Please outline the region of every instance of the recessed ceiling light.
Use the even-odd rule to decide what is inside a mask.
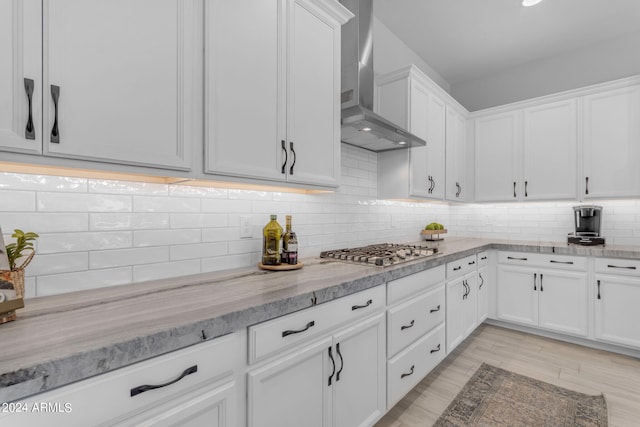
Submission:
[[[526,7],[533,6],[541,2],[543,0],[523,0],[522,2],[522,6]]]
[[[365,128],[360,129],[360,131],[364,131],[367,132],[371,131],[371,128],[367,127],[363,127]]]

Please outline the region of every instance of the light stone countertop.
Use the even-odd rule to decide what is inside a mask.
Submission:
[[[281,272],[261,271],[257,267],[188,276],[26,300],[26,308],[18,311],[18,320],[0,326],[0,402],[13,401],[118,368],[238,330],[242,328],[312,306],[313,297],[319,304],[366,289],[488,249],[636,259],[640,259],[640,247],[630,246],[585,247],[556,242],[508,241],[449,237],[443,241],[422,243],[440,248],[437,255],[391,267],[371,267],[315,258],[303,259],[304,267],[298,270]]]

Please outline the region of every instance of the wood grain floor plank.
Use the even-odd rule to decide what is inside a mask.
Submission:
[[[486,363],[556,385],[587,394],[605,394],[609,413],[609,427],[626,427],[640,425],[640,359],[516,331],[491,325],[483,324],[451,353],[447,358],[379,421],[375,427],[422,427],[432,425],[455,397],[481,364]]]

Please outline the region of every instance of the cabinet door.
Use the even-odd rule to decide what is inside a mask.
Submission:
[[[186,427],[235,427],[235,413],[237,409],[235,405],[235,382],[229,382],[222,385],[209,385],[205,386],[185,395],[181,395],[164,404],[133,417],[126,417],[126,421],[109,425],[116,427],[142,426],[165,427],[175,426]]]
[[[523,156],[523,171],[524,199],[538,200],[543,199],[575,199],[576,195],[577,139],[577,126],[576,99],[570,99],[525,109],[523,113],[524,121]]]
[[[478,312],[478,324],[482,323],[488,316],[488,296],[489,292],[488,283],[488,267],[482,267],[478,269],[478,298],[477,302]]]
[[[632,347],[640,348],[640,312],[637,307],[640,300],[640,278],[634,278],[600,275],[596,275],[595,304],[595,337],[601,340]]]
[[[475,272],[465,275],[464,283],[466,286],[466,291],[463,295],[463,323],[464,337],[466,337],[474,331],[478,324],[478,314],[477,310],[478,298],[478,292],[477,273]]]
[[[331,337],[327,337],[277,360],[268,365],[248,373],[248,426],[253,427],[297,427],[301,426],[326,427],[332,424],[331,415],[332,411],[331,400],[332,386],[327,382],[332,375],[332,367],[340,363],[333,349]],[[330,348],[333,360],[329,357]]]
[[[409,112],[410,116],[409,127],[409,131],[428,142],[428,110],[430,95],[424,87],[414,81],[411,81],[410,90],[410,105]],[[409,188],[410,196],[423,197],[429,197],[430,182],[427,177],[428,148],[425,146],[420,147],[414,147],[410,149],[409,163],[410,177]]]
[[[428,101],[428,117],[427,121],[428,129],[426,151],[426,159],[427,163],[426,172],[431,184],[428,194],[428,198],[440,199],[444,199],[445,187],[445,143],[446,121],[446,104],[441,100],[431,94]]]
[[[585,198],[615,197],[640,195],[640,169],[637,162],[640,157],[640,119],[640,86],[630,87],[591,95],[584,97],[584,115],[583,128],[584,150],[584,179],[580,184],[580,194]]]
[[[538,275],[537,270],[519,267],[503,266],[502,265],[497,268],[498,274],[498,288],[497,317],[502,320],[515,322],[527,325],[538,326]]]
[[[385,314],[381,314],[359,323],[334,336],[334,346],[337,356],[337,362],[334,389],[334,426],[339,427],[370,426],[386,412],[386,365]]]
[[[466,197],[465,179],[466,171],[466,164],[465,160],[466,152],[466,121],[460,114],[451,108],[447,108],[446,115],[446,199],[456,201],[464,201]]]
[[[190,146],[197,137],[197,118],[198,104],[194,93],[201,74],[196,66],[198,25],[201,14],[196,0],[122,0],[105,2],[100,0],[57,0],[43,2],[44,50],[44,145],[46,154],[51,155],[186,170],[190,169]],[[57,108],[54,102],[57,95]]]
[[[465,286],[463,285],[464,277],[458,279],[447,283],[446,294],[446,330],[447,354],[451,352],[455,347],[463,341],[465,331],[463,321],[463,296],[465,293]]]
[[[40,154],[42,150],[42,138],[41,106],[42,96],[41,65],[41,2],[37,0],[25,0],[21,1],[3,0],[0,4],[0,61],[0,150]],[[31,105],[29,105],[27,91],[31,92]],[[31,122],[29,118],[29,111],[31,111]]]
[[[341,85],[340,68],[340,25],[332,18],[326,15],[309,0],[290,0],[288,10],[287,83],[287,128],[289,156],[287,168],[289,182],[337,186],[340,172],[340,89]]]
[[[583,273],[548,270],[540,270],[539,276],[539,326],[545,328],[574,335],[583,336],[588,336],[588,303],[587,274]]]
[[[285,12],[282,0],[251,0],[239,2],[231,2],[224,0],[212,0],[205,3],[205,172],[227,175],[285,181],[286,173],[285,159],[288,151],[284,125],[286,121],[285,94],[286,77],[282,71],[283,64],[285,28],[282,23]]]
[[[520,112],[510,112],[475,119],[475,201],[506,201],[517,200],[521,189],[517,185],[519,170],[519,154],[518,150],[519,138],[519,128]]]

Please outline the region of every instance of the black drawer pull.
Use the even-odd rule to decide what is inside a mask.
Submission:
[[[60,143],[60,137],[58,125],[58,105],[60,93],[60,87],[55,85],[51,85],[51,94],[54,105],[54,121],[53,126],[51,131],[50,140],[51,143]]]
[[[572,261],[562,261],[550,260],[550,263],[567,264],[573,265],[575,263]]]
[[[328,379],[328,386],[331,386],[332,382],[332,379],[335,373],[336,369],[335,359],[334,358],[332,354],[331,347],[331,345],[328,349],[328,354],[330,359],[332,363],[333,369],[331,374],[329,378]]]
[[[438,344],[436,349],[434,349],[430,350],[431,355],[432,354],[441,350],[441,344]]]
[[[371,305],[373,301],[371,300],[373,299],[369,299],[366,303],[367,304],[361,305],[355,305],[351,307],[352,311],[363,308],[365,308]]]
[[[401,375],[401,379],[402,379],[413,374],[414,372],[415,365],[412,365],[409,373],[404,373]]]
[[[432,313],[440,311],[441,307],[439,304],[436,309],[432,309],[431,308],[430,313]]]
[[[286,173],[286,166],[288,162],[288,152],[286,148],[286,144],[285,140],[281,140],[281,145],[283,153],[284,151],[285,158],[284,156],[284,161],[281,168],[281,173],[284,174]]]
[[[454,267],[453,270],[453,271],[457,271],[461,269],[463,267],[459,266],[458,267]]]
[[[405,325],[401,326],[401,330],[409,329],[410,328],[414,326],[415,320],[412,320],[409,325]]]
[[[293,155],[293,161],[290,167],[290,172],[289,170],[290,175],[293,175],[294,173],[294,168],[296,161],[296,151],[295,153],[293,142],[290,142],[290,150]]]
[[[509,260],[513,260],[526,261],[529,259],[525,258],[521,258],[508,256],[507,259]]]
[[[340,375],[344,367],[344,360],[340,350],[340,343],[337,343],[336,346],[336,351],[338,355],[340,358],[341,365],[339,370],[336,374],[336,381],[337,383],[340,379]]]
[[[479,277],[481,280],[481,282],[479,286],[479,290],[481,290],[484,284],[484,278],[483,278],[481,273],[478,273]]]
[[[475,263],[475,261],[472,261],[467,264],[469,265],[474,265]]]
[[[636,268],[636,266],[623,266],[607,265],[608,268],[612,268],[627,269],[635,270]]]
[[[289,335],[295,334],[307,331],[307,330],[315,325],[315,323],[316,322],[312,321],[308,323],[305,328],[298,330],[286,330],[282,332],[282,337],[285,337]]]
[[[487,258],[487,256],[483,256],[482,258],[481,256],[481,260],[486,260]]]
[[[176,383],[188,375],[192,374],[197,372],[197,365],[195,365],[190,367],[183,371],[181,375],[177,378],[173,380],[163,384],[157,385],[143,385],[130,389],[130,396],[133,397],[137,395],[145,392],[151,390],[165,387]]]

